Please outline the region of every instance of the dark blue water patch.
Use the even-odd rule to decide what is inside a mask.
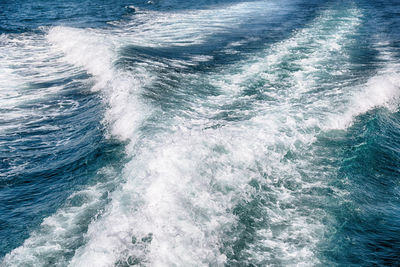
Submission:
[[[400,32],[394,24],[399,23],[398,16],[395,15],[400,13],[400,4],[396,1],[358,1],[357,3],[363,14],[363,22],[355,38],[349,47],[349,51],[351,57],[350,61],[352,64],[352,72],[354,72],[354,76],[363,77],[372,77],[376,69],[384,67],[387,62],[383,59],[379,57],[382,49],[386,52],[395,52],[391,54],[393,60],[400,59],[399,46],[398,41],[400,37]]]
[[[336,263],[340,266],[367,266],[378,265],[396,266],[400,264],[400,145],[400,113],[393,114],[384,109],[376,109],[358,118],[354,125],[341,138],[331,139],[331,145],[335,147],[339,156],[339,172],[334,185],[349,193],[334,199],[338,203],[337,208],[331,211],[335,218],[336,222],[327,239],[330,243],[320,246],[328,262]]]
[[[120,19],[127,12],[125,7],[133,2],[126,0],[109,1],[99,0],[100,1],[78,0],[61,1],[39,0],[30,1],[24,0],[5,0],[0,2],[0,33],[19,33],[34,30],[41,26],[67,25],[74,27],[98,27],[105,26],[108,21]]]
[[[400,12],[400,2],[396,0],[375,0],[373,1],[359,0],[358,3],[368,17],[369,32],[374,32],[366,38],[375,38],[379,41],[387,42],[390,46],[399,50],[400,48],[399,39],[400,41],[400,22],[399,18]],[[399,52],[396,57],[399,58],[400,54]]]

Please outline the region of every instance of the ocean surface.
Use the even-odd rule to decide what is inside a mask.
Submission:
[[[400,0],[270,0],[252,1],[230,0],[71,0],[61,1],[39,0],[0,0],[0,266],[353,266],[400,266]]]

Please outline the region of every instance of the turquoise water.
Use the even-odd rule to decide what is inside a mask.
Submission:
[[[66,1],[59,3],[42,0],[0,2],[0,261],[2,266],[343,266],[400,265],[400,145],[400,120],[399,107],[400,85],[400,4],[395,1],[300,1],[208,1]]]

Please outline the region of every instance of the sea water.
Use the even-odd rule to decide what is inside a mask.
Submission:
[[[347,266],[400,265],[400,5],[399,1],[333,0],[325,1],[279,0],[244,1],[214,0],[91,1],[3,0],[0,4],[0,266]]]

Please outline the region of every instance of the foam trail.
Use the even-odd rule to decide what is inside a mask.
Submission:
[[[293,7],[289,1],[281,1],[279,4],[274,1],[256,1],[252,2],[245,2],[233,5],[217,6],[213,8],[196,10],[189,10],[174,12],[143,11],[135,15],[135,19],[129,22],[123,21],[111,22],[121,30],[116,29],[116,33],[123,37],[128,44],[146,47],[174,47],[204,44],[211,37],[217,34],[221,34],[231,32],[236,29],[242,24],[252,20],[261,18],[272,17],[276,14],[284,14],[289,12]]]
[[[252,237],[258,241],[248,245],[241,253],[243,261],[232,261],[236,264],[259,264],[304,265],[321,263],[315,254],[318,243],[322,240],[326,225],[320,220],[330,221],[329,215],[325,213],[324,208],[310,207],[318,216],[311,215],[306,205],[302,206],[302,201],[306,202],[308,192],[330,192],[338,195],[345,194],[327,183],[336,173],[336,169],[327,167],[320,172],[313,162],[319,161],[315,149],[312,145],[319,133],[333,129],[348,127],[357,116],[377,107],[387,107],[395,112],[398,107],[399,88],[398,69],[393,57],[384,47],[377,49],[385,66],[375,76],[356,86],[351,79],[345,78],[351,68],[350,57],[347,50],[362,21],[362,12],[355,7],[345,11],[327,10],[311,25],[288,39],[266,51],[265,61],[256,57],[240,66],[234,74],[225,74],[211,78],[213,83],[225,90],[227,97],[216,96],[215,104],[221,103],[250,102],[256,110],[250,114],[263,132],[271,131],[270,136],[261,143],[276,153],[263,162],[274,167],[261,167],[262,172],[268,177],[267,181],[259,179],[254,194],[254,202],[262,201],[263,205],[254,220],[262,221]],[[265,97],[269,102],[255,101],[245,93],[252,82],[258,85],[256,97]],[[268,195],[260,193],[259,189],[261,185],[268,188]],[[312,197],[323,202],[326,193]],[[277,188],[276,184],[294,183],[287,187]],[[275,136],[273,144],[267,145],[271,136]],[[243,210],[245,218],[250,216]],[[334,23],[336,28],[328,27]],[[244,209],[253,207],[244,205]],[[301,155],[301,160],[294,155]],[[208,111],[210,115],[216,112]],[[280,160],[274,161],[274,157]]]
[[[90,225],[87,235],[88,243],[77,251],[71,262],[71,266],[92,265],[102,266],[132,264],[145,264],[157,266],[176,265],[221,265],[231,262],[228,258],[239,232],[235,232],[235,228],[240,226],[238,215],[232,211],[247,202],[253,202],[257,196],[272,199],[260,211],[269,221],[255,231],[256,243],[248,245],[243,251],[248,257],[242,263],[301,265],[319,262],[314,252],[319,241],[323,238],[324,228],[321,217],[310,215],[311,209],[305,204],[301,205],[302,201],[311,196],[308,192],[332,190],[324,180],[330,173],[323,177],[315,177],[316,170],[312,163],[312,154],[304,153],[309,149],[319,131],[315,128],[324,124],[324,117],[319,117],[314,121],[310,121],[316,111],[329,107],[329,99],[318,96],[320,100],[315,103],[296,102],[304,95],[310,94],[319,81],[319,72],[312,66],[328,64],[339,72],[346,71],[346,55],[332,61],[332,55],[341,50],[357,29],[361,16],[358,10],[353,8],[347,12],[327,11],[313,24],[290,39],[278,44],[266,58],[265,54],[245,62],[244,66],[231,68],[230,72],[240,71],[236,74],[225,73],[210,78],[223,94],[207,99],[207,103],[199,102],[188,117],[175,117],[172,126],[172,133],[142,139],[145,148],[135,152],[135,158],[125,168],[124,175],[127,181],[121,188],[113,193],[112,202],[102,218]],[[254,103],[256,115],[247,121],[232,122],[210,119],[222,111],[222,106],[231,104],[236,99],[246,101],[251,98],[242,95],[247,83],[254,84],[260,77],[272,84],[271,90],[264,90],[276,100],[270,105],[263,102]],[[279,64],[288,61],[301,68],[298,72],[280,73]],[[302,49],[316,41],[321,43],[312,46],[312,51],[294,59],[289,58],[293,51]],[[287,156],[301,154],[302,160],[290,161]],[[274,90],[274,85],[287,87],[288,91]],[[260,192],[255,184],[268,188],[268,192]],[[324,214],[322,208],[315,208],[313,214]],[[333,22],[339,22],[338,27],[329,27]],[[313,198],[324,198],[323,193]],[[299,105],[304,109],[299,113]],[[249,67],[248,61],[254,61]],[[308,179],[303,179],[305,172]]]
[[[57,60],[56,64],[60,64],[69,68],[76,65],[78,71],[84,70],[93,77],[93,91],[100,91],[108,108],[103,122],[109,126],[110,135],[129,141],[132,147],[135,143],[136,132],[147,112],[138,99],[141,88],[152,81],[151,74],[144,68],[140,66],[127,72],[114,67],[117,52],[125,43],[130,42],[141,34],[126,34],[125,30],[121,32],[107,30],[79,29],[59,26],[48,29],[47,40],[40,40],[45,46],[42,52],[57,55],[63,55],[63,57],[54,56]],[[79,236],[90,218],[94,218],[93,209],[101,209],[106,201],[102,197],[109,186],[101,183],[73,194],[69,199],[82,198],[86,200],[81,205],[77,206],[67,204],[53,215],[45,219],[38,230],[33,232],[23,245],[5,256],[3,263],[8,266],[23,264],[31,264],[39,266],[44,266],[54,262],[61,266],[66,265],[76,246],[83,242]],[[187,44],[198,41],[199,26],[186,31],[173,31],[164,36],[161,31],[156,30],[160,36],[160,42],[168,43],[181,39],[174,36],[183,32],[187,37]],[[202,20],[204,24],[209,22],[204,21],[204,16],[212,12],[206,10],[199,12],[203,17],[192,14],[183,18],[184,22],[180,23],[183,30],[187,25],[193,19]],[[223,23],[227,25],[229,21],[222,22],[215,16],[210,34],[220,30]],[[229,16],[238,15],[241,10],[236,7],[227,10]],[[119,179],[111,178],[113,186],[119,183]],[[151,20],[151,27],[158,27]],[[83,229],[77,227],[73,225],[83,225]],[[53,46],[50,50],[47,41]],[[250,13],[243,7],[244,13]],[[175,17],[181,20],[181,14]],[[147,30],[142,27],[140,33]],[[104,260],[103,265],[110,261]],[[201,61],[207,58],[199,57]],[[38,63],[43,60],[37,59]],[[170,15],[165,15],[170,19]]]
[[[44,68],[40,66],[41,62],[53,62],[53,66],[45,67],[68,76],[86,70],[93,78],[93,90],[102,91],[106,104],[110,107],[105,115],[105,120],[111,117],[109,125],[110,135],[114,135],[122,140],[134,138],[134,133],[145,113],[136,99],[138,84],[144,84],[150,80],[147,75],[143,82],[139,80],[141,76],[138,71],[134,78],[131,74],[117,71],[113,69],[113,54],[112,45],[104,35],[95,31],[74,29],[65,27],[55,27],[48,30],[47,40],[39,36],[39,41],[41,53],[29,46],[26,50],[36,56],[28,59],[39,64],[40,72],[31,67],[35,79],[39,81],[43,80],[48,73],[43,74]],[[97,183],[74,193],[67,200],[64,206],[53,215],[45,219],[37,230],[33,231],[23,245],[13,250],[4,257],[2,264],[6,266],[26,265],[45,266],[55,264],[59,266],[67,265],[76,247],[82,245],[82,234],[90,221],[97,216],[108,201],[108,192],[112,191],[120,181],[119,177],[111,167],[106,167],[98,172],[98,178],[94,179]],[[38,92],[34,91],[34,95],[24,93],[20,95],[17,104],[7,101],[6,103],[14,108],[19,103],[23,103],[26,98],[32,99]],[[26,46],[30,44],[28,39],[23,39],[16,46],[16,51],[21,51],[20,45]],[[16,75],[16,85],[20,86],[24,80]],[[47,92],[39,91],[39,97],[46,97]],[[63,89],[50,87],[50,93],[56,93],[56,89]],[[51,78],[57,77],[57,72]],[[60,70],[60,66],[66,68]],[[32,114],[36,116],[41,114]]]
[[[253,120],[266,135],[261,143],[268,148],[269,155],[261,161],[270,167],[257,167],[266,179],[257,179],[259,186],[268,187],[268,194],[260,193],[257,185],[253,194],[255,200],[260,199],[265,202],[257,219],[263,222],[255,231],[254,239],[259,241],[248,245],[242,252],[244,264],[276,264],[289,265],[318,264],[319,261],[315,254],[317,244],[323,238],[324,226],[320,219],[326,216],[322,208],[310,207],[301,203],[307,199],[309,190],[324,191],[337,191],[326,183],[334,170],[319,172],[313,162],[316,156],[311,145],[325,123],[326,118],[333,112],[331,108],[342,104],[345,97],[342,90],[329,82],[333,75],[344,75],[348,70],[348,58],[345,49],[361,22],[362,15],[358,9],[352,8],[345,12],[334,10],[327,10],[308,27],[297,33],[291,38],[280,43],[267,50],[262,60],[256,57],[250,63],[245,63],[235,74],[225,75],[215,80],[216,84],[245,101],[249,101],[247,96],[242,96],[249,83],[255,83],[259,85],[260,94],[270,100],[270,103],[251,101],[255,109]],[[324,214],[318,218],[309,213],[312,208],[315,213]],[[332,90],[315,90],[322,86]],[[314,198],[324,198],[324,195],[316,194]],[[336,24],[334,28],[328,25]],[[253,136],[258,136],[256,130]],[[310,149],[310,153],[304,152]],[[296,155],[301,155],[299,159]]]
[[[81,194],[87,196],[88,201],[76,208],[64,207],[43,222],[41,230],[34,232],[24,245],[5,256],[5,263],[9,265],[30,262],[45,265],[64,251],[68,251],[70,257],[59,261],[59,265],[82,266],[120,266],[138,264],[156,266],[180,265],[184,266],[237,264],[282,265],[319,265],[317,247],[326,232],[324,221],[330,219],[322,205],[311,206],[310,202],[324,203],[328,194],[341,194],[327,182],[337,170],[316,164],[318,157],[313,144],[320,133],[330,127],[331,117],[343,115],[354,91],[350,81],[343,79],[343,84],[333,84],[331,79],[344,77],[349,71],[349,56],[346,49],[363,20],[362,12],[350,4],[346,10],[333,9],[323,11],[317,19],[289,38],[216,74],[192,75],[178,72],[171,74],[185,86],[215,86],[218,95],[205,98],[193,98],[189,109],[171,114],[161,113],[157,107],[145,103],[140,94],[157,78],[170,78],[164,73],[155,71],[166,67],[160,62],[131,65],[129,71],[116,67],[119,52],[125,45],[160,46],[166,47],[201,44],[211,36],[236,26],[250,14],[259,14],[260,6],[267,2],[255,2],[235,5],[223,9],[167,14],[144,12],[138,15],[142,21],[137,24],[112,23],[122,28],[110,30],[78,29],[59,27],[51,28],[47,36],[54,49],[64,55],[62,60],[87,71],[94,79],[94,90],[100,91],[108,108],[103,122],[109,126],[110,135],[128,142],[127,153],[130,162],[125,165],[122,174],[111,175],[110,187],[117,188],[98,204],[97,199],[108,191],[99,184],[72,195],[70,200]],[[63,242],[76,239],[74,224],[81,222],[79,217],[93,206],[104,208],[101,216],[81,216],[96,219],[91,222],[83,239],[72,249]],[[392,98],[397,80],[391,77],[393,85],[383,96],[384,102]],[[380,103],[372,103],[349,113],[351,118]],[[173,66],[178,69],[194,63],[181,60]],[[380,78],[372,78],[366,88],[373,88]],[[250,227],[241,221],[246,218],[254,219],[254,224]],[[248,232],[252,234],[252,242],[240,238]],[[151,135],[143,131],[147,127],[157,128]],[[260,208],[256,214],[250,214],[252,204]],[[172,93],[183,88],[167,87]],[[240,251],[234,251],[238,244],[244,244]],[[245,109],[235,108],[236,103],[243,105]],[[212,59],[198,56],[199,61]],[[55,232],[60,239],[51,239]],[[148,119],[152,112],[158,115]]]

